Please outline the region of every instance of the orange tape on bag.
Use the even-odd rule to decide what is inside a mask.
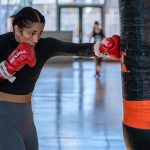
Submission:
[[[142,101],[144,100],[138,101],[134,101],[124,100],[124,111],[123,122],[124,124],[129,126],[132,127],[142,129],[150,129],[150,100]]]
[[[124,62],[126,54],[127,53],[122,53],[121,57],[122,67],[122,72],[127,73],[131,72],[127,69],[127,68]]]

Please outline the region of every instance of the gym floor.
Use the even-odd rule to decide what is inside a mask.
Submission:
[[[43,69],[34,91],[32,104],[39,140],[40,150],[125,150],[123,138],[122,127],[122,114],[123,110],[122,99],[121,67],[120,62],[103,62],[101,69],[101,77],[97,80],[94,75],[95,71],[95,65],[93,61],[74,61],[76,62],[61,64],[63,63],[51,64],[46,64]]]

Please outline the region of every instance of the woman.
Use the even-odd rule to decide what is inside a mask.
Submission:
[[[18,12],[14,17],[13,22],[13,32],[5,33],[7,34],[0,35],[0,150],[38,150],[38,141],[31,108],[31,101],[32,93],[34,89],[35,85],[40,73],[43,66],[48,59],[54,56],[62,55],[83,56],[89,56],[105,54],[112,55],[112,57],[119,57],[116,55],[120,55],[119,48],[119,37],[116,36],[111,38],[106,39],[107,42],[102,44],[100,43],[95,44],[95,45],[91,43],[79,44],[64,42],[58,40],[53,38],[40,38],[41,34],[43,31],[45,23],[45,19],[43,15],[37,10],[30,7],[25,7]],[[110,45],[106,44],[110,43]]]
[[[102,41],[102,40],[105,36],[105,35],[101,27],[100,26],[100,25],[98,21],[96,21],[95,20],[94,25],[92,32],[90,36],[90,42],[92,37],[94,38],[94,43],[96,43],[98,41]],[[102,61],[102,57],[96,57],[94,58],[96,70],[95,72],[95,76],[99,78],[100,76],[100,68]]]

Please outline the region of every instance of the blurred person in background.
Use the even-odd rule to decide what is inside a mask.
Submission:
[[[95,21],[94,24],[92,31],[90,35],[89,43],[90,42],[91,42],[92,37],[94,39],[94,43],[99,42],[97,41],[102,41],[103,38],[105,38],[105,35],[101,27],[99,22],[97,21]],[[100,69],[102,61],[102,57],[96,57],[94,58],[95,64],[95,75],[98,79],[100,76]]]

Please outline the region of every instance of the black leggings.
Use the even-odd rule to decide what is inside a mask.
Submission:
[[[0,150],[38,150],[38,145],[37,134],[33,120],[33,115],[31,107],[31,103],[26,104],[22,104],[6,102],[0,101]]]

